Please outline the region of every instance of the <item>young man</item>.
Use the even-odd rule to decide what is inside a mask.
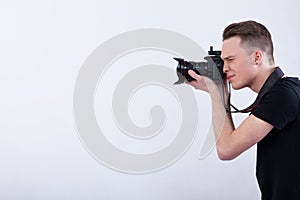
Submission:
[[[257,171],[256,175],[261,192],[262,199],[273,200],[300,200],[300,82],[297,78],[285,77],[279,67],[275,66],[273,55],[273,46],[271,36],[265,26],[254,21],[242,21],[244,22],[234,23],[225,28],[223,34],[222,57],[224,64],[223,72],[227,74],[225,84],[230,82],[233,89],[237,90],[246,87],[248,87],[258,94],[256,104],[250,109],[251,113],[236,129],[233,123],[230,111],[230,105],[226,105],[230,98],[227,87],[224,92],[220,92],[220,87],[214,82],[206,77],[198,75],[190,69],[188,74],[197,80],[189,82],[193,87],[210,93],[212,104],[212,112],[214,132],[217,138],[217,149],[218,155],[221,160],[229,160],[233,159],[257,143]],[[225,104],[223,94],[225,94]]]

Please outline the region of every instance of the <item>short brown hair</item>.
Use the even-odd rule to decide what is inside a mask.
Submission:
[[[257,48],[266,53],[269,58],[269,62],[273,64],[274,64],[273,49],[273,44],[270,32],[268,30],[265,26],[257,22],[250,20],[249,21],[245,21],[231,24],[226,27],[223,32],[223,41],[232,37],[237,36],[241,38],[241,43],[242,45],[246,44],[248,48],[252,49],[253,51],[253,48]]]

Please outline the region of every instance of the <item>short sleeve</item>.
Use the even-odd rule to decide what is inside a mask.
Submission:
[[[289,85],[278,83],[275,87],[270,90],[263,98],[256,109],[251,113],[255,116],[269,123],[279,130],[283,129],[288,123],[296,119],[299,113],[299,98],[297,94]]]

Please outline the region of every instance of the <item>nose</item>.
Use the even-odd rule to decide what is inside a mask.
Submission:
[[[225,61],[223,67],[223,72],[226,73],[228,72],[230,67],[229,66]]]

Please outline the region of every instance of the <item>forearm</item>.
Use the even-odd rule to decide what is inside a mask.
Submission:
[[[224,83],[217,83],[208,78],[200,76],[191,70],[189,70],[189,74],[197,80],[189,82],[190,85],[197,89],[208,92],[210,94],[212,103],[212,119],[214,134],[216,139],[216,143],[219,159],[231,159],[239,154],[244,148],[243,145],[241,149],[239,143],[235,140],[234,136],[235,128],[232,120],[231,113],[226,112],[225,106],[230,107],[226,105],[228,97],[228,93],[225,85],[221,85]]]
[[[220,92],[220,88],[214,87],[210,89],[210,93],[212,105],[212,118],[213,128],[216,140],[216,144],[219,157],[222,159],[226,157],[226,152],[230,149],[231,135],[235,129],[232,118],[231,114],[226,111],[225,107],[226,105],[229,110],[229,107],[224,100],[223,94],[224,93]]]

